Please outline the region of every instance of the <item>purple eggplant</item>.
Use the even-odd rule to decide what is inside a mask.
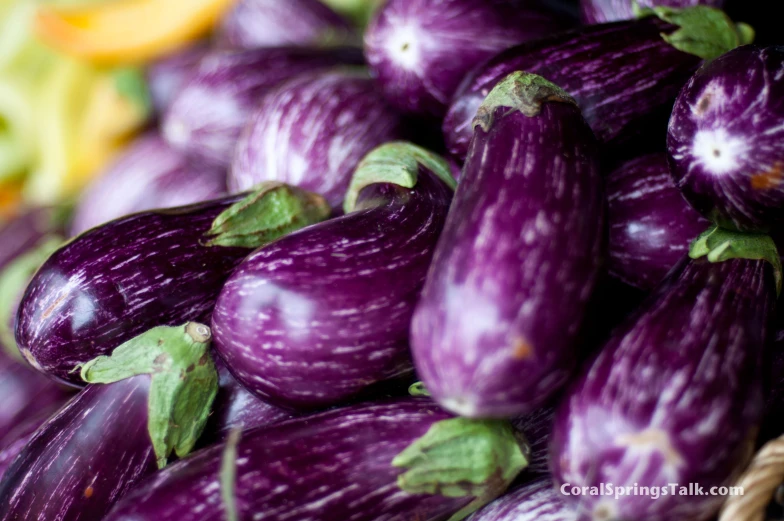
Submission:
[[[732,238],[730,233],[715,229],[699,237],[689,253],[695,260],[685,257],[631,319],[618,328],[595,360],[586,366],[557,411],[552,444],[551,460],[557,481],[568,488],[612,485],[617,488],[629,486],[666,487],[693,483],[705,488],[729,485],[751,456],[764,405],[762,366],[780,274],[780,265],[773,241],[764,236]],[[584,519],[634,519],[640,521],[670,521],[674,511],[680,521],[706,520],[716,513],[725,498],[716,495],[692,496],[675,493],[657,497],[643,494],[599,495],[572,495],[568,498],[579,510]]]
[[[587,24],[599,24],[623,20],[628,20],[636,18],[635,3],[636,1],[638,8],[649,8],[657,6],[665,6],[677,8],[684,8],[699,5],[705,5],[717,8],[723,8],[726,0],[581,0],[581,14],[583,21]]]
[[[153,106],[158,114],[163,114],[167,110],[178,93],[186,82],[188,77],[198,65],[201,59],[207,54],[209,48],[204,42],[194,46],[183,49],[165,57],[151,64],[146,70],[147,84]]]
[[[634,287],[646,290],[652,289],[662,281],[668,273],[688,251],[690,243],[711,224],[699,215],[683,198],[675,186],[670,175],[666,154],[658,153],[643,156],[623,164],[607,177],[609,240],[608,268],[611,275]]]
[[[46,422],[66,401],[61,402],[51,407],[45,407],[29,415],[15,424],[13,428],[0,438],[0,481],[5,472],[33,437],[38,428]]]
[[[765,231],[777,228],[784,222],[784,87],[784,47],[742,46],[703,66],[689,81],[676,101],[670,122],[667,141],[671,171],[676,184],[691,205],[704,215],[724,227],[747,231]]]
[[[716,32],[702,32],[701,18],[695,19],[687,16],[699,7],[672,15],[650,16],[640,20],[591,26],[515,47],[501,53],[474,71],[463,83],[453,99],[443,125],[443,131],[450,153],[461,159],[465,157],[472,134],[472,121],[483,99],[498,82],[513,71],[522,70],[542,76],[566,90],[579,104],[585,118],[601,142],[612,146],[627,142],[650,125],[651,118],[656,119],[657,112],[669,110],[681,87],[698,67],[702,58],[714,57],[740,43],[741,39],[736,26],[719,10],[708,10]]]
[[[249,49],[290,45],[313,46],[343,42],[349,43],[354,39],[355,35],[350,23],[319,0],[239,0],[223,19],[218,32],[218,38],[221,43],[236,48]]]
[[[220,293],[213,316],[216,349],[234,375],[248,389],[275,404],[297,409],[309,409],[335,404],[380,381],[411,374],[412,367],[408,350],[408,334],[411,316],[451,201],[453,182],[446,162],[418,147],[403,143],[390,143],[371,152],[356,171],[345,205],[346,215],[302,230],[256,251],[237,268]]]
[[[509,492],[491,503],[469,517],[466,521],[578,521],[578,515],[572,506],[565,502],[562,494],[557,490],[549,477],[545,476]]]
[[[525,464],[523,451],[511,428],[501,422],[473,422],[463,419],[452,419],[428,399],[409,398],[402,400],[354,406],[289,421],[270,427],[244,432],[235,448],[221,445],[206,449],[165,469],[129,494],[114,508],[104,521],[209,521],[232,518],[249,520],[252,516],[267,521],[299,520],[338,521],[365,521],[442,520],[464,509],[471,510],[501,493],[510,480]],[[474,458],[467,458],[467,449]]]
[[[229,188],[234,191],[246,190],[263,181],[278,181],[288,183],[322,195],[334,207],[339,207],[347,190],[354,170],[361,159],[369,152],[381,144],[401,137],[402,123],[397,113],[388,106],[372,80],[362,70],[337,70],[304,75],[269,92],[251,117],[237,145],[229,177]]]
[[[342,64],[362,64],[362,55],[358,49],[345,48],[316,49],[292,47],[278,47],[262,49],[235,51],[213,51],[203,58],[172,102],[162,121],[162,130],[165,138],[172,146],[189,154],[221,166],[229,166],[236,142],[253,109],[268,90],[299,74]]]
[[[531,413],[511,421],[516,430],[524,434],[530,446],[530,453],[527,466],[522,476],[526,478],[543,475],[549,473],[549,444],[555,410],[553,406],[547,405]]]
[[[536,409],[564,383],[575,361],[577,333],[603,257],[604,195],[599,171],[598,144],[571,96],[539,76],[520,72],[509,75],[489,94],[475,121],[475,134],[448,219],[413,320],[411,340],[417,372],[433,397],[446,409],[467,417],[514,417]]]
[[[84,385],[74,369],[98,356],[107,354],[120,344],[155,326],[179,324],[191,320],[208,321],[218,293],[231,272],[251,250],[283,233],[326,218],[330,209],[321,197],[281,185],[269,185],[250,197],[234,196],[192,206],[145,212],[110,222],[81,235],[53,253],[38,271],[28,286],[19,308],[16,332],[16,340],[21,352],[34,367],[71,385]]]
[[[71,226],[71,234],[75,236],[89,229],[120,217],[147,210],[182,206],[217,198],[226,194],[226,173],[224,169],[202,162],[188,160],[184,154],[171,148],[161,137],[153,133],[137,139],[106,172],[88,187],[82,195],[75,210]]]
[[[564,21],[554,14],[541,9],[535,0],[389,0],[376,14],[365,34],[365,50],[368,61],[386,98],[400,109],[411,113],[441,117],[445,113],[448,103],[464,76],[477,65],[501,51],[525,41],[538,39],[565,27]]]

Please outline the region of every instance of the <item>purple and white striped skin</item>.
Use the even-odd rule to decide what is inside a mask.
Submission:
[[[730,484],[750,458],[764,407],[762,362],[776,296],[773,271],[765,260],[734,259],[712,264],[704,258],[692,260],[687,257],[677,266],[632,319],[616,331],[595,360],[585,368],[556,413],[551,456],[555,479],[561,484],[580,487],[611,483],[616,487],[698,483],[706,489]],[[584,519],[656,521],[672,520],[699,521],[716,514],[725,497],[675,495],[653,497],[641,495],[622,496],[616,501],[613,497],[594,495],[570,496]]]
[[[580,0],[581,16],[585,24],[599,24],[623,20],[630,20],[636,18],[634,10],[634,2],[636,1],[640,8],[648,8],[658,6],[681,8],[699,5],[705,5],[717,8],[723,8],[725,0]]]
[[[549,444],[555,412],[555,408],[551,406],[545,406],[526,415],[512,420],[511,422],[515,429],[524,434],[530,446],[530,455],[528,465],[520,476],[529,480],[532,476],[537,476],[549,473]]]
[[[14,424],[13,428],[0,437],[0,481],[5,472],[14,460],[32,438],[39,427],[54,415],[66,402],[67,395],[64,392],[60,400],[54,401],[49,404],[36,404],[36,412],[28,411],[24,418]]]
[[[367,153],[382,144],[402,137],[403,124],[398,113],[387,104],[374,82],[361,70],[344,69],[303,75],[272,90],[268,93],[250,118],[237,145],[228,180],[230,190],[236,192],[249,189],[263,181],[281,181],[322,195],[333,208],[338,208],[342,202],[356,166]]]
[[[293,47],[276,47],[262,49],[233,51],[219,50],[211,52],[200,61],[199,65],[176,95],[162,121],[163,136],[172,146],[189,154],[222,166],[228,166],[231,161],[236,142],[253,109],[268,90],[300,74],[343,64],[362,64],[363,58],[358,48],[336,48],[324,49]]]
[[[357,37],[350,23],[319,0],[239,0],[223,18],[219,28],[217,38],[221,44],[236,48],[249,49],[292,45],[303,46],[315,46],[339,42],[349,42]]]
[[[491,92],[476,121],[476,129],[469,155],[412,324],[411,341],[417,372],[434,399],[447,409],[462,416],[484,418],[517,416],[533,411],[565,383],[576,357],[576,337],[603,258],[604,196],[599,170],[598,143],[571,98],[556,86],[528,73],[513,73]]]
[[[374,383],[411,374],[412,368],[407,338],[413,310],[420,293],[453,193],[434,173],[420,166],[417,184],[412,190],[390,183],[373,183],[361,191],[354,211],[335,219],[303,229],[254,252],[238,267],[226,283],[216,304],[212,325],[216,349],[240,383],[253,392],[276,405],[305,410],[336,404],[353,396]]]
[[[565,502],[564,497],[555,487],[549,476],[543,476],[507,493],[467,518],[466,521],[578,521],[578,515],[572,506]]]
[[[652,115],[660,110],[668,111],[679,90],[701,63],[699,57],[678,50],[663,40],[660,33],[674,31],[675,27],[653,16],[639,20],[586,27],[515,47],[501,53],[473,71],[464,81],[452,100],[443,124],[443,132],[450,153],[460,160],[466,156],[473,132],[472,121],[482,101],[498,82],[513,71],[521,70],[540,75],[561,87],[574,97],[600,142],[610,145],[627,140],[638,133]]]
[[[95,521],[103,518],[114,503],[142,478],[152,474],[157,469],[152,445],[147,430],[147,416],[149,377],[142,375],[108,385],[91,385],[86,388],[40,428],[6,471],[0,484],[0,521],[20,520]]]
[[[670,121],[667,141],[671,171],[677,186],[695,209],[724,227],[747,231],[767,231],[784,223],[784,47],[742,46],[706,64],[689,80],[676,101]]]
[[[612,276],[632,286],[645,290],[653,289],[688,252],[691,242],[711,225],[686,202],[672,180],[665,153],[657,153],[639,157],[623,164],[607,176],[608,217],[609,233],[608,270]]]
[[[435,521],[445,519],[471,502],[471,498],[448,498],[438,495],[413,495],[401,490],[396,481],[402,470],[390,464],[400,452],[425,433],[435,423],[450,417],[429,399],[409,398],[396,401],[375,403],[339,409],[243,433],[237,448],[235,492],[238,519],[249,519],[254,516],[265,521],[304,520],[319,521]],[[224,448],[219,445],[199,452],[168,467],[144,483],[118,503],[104,521],[212,521],[223,518],[225,510],[221,497],[221,465]]]
[[[216,217],[243,196],[233,196],[192,206],[145,212],[110,222],[81,235],[58,250],[44,263],[28,286],[20,306],[17,318],[16,339],[21,352],[34,367],[64,382],[77,386],[85,385],[75,368],[101,355],[109,354],[114,348],[154,326],[179,324],[193,320],[209,320],[218,293],[231,272],[249,252],[247,248],[208,247],[201,244]]]
[[[172,148],[155,132],[137,138],[107,170],[83,192],[75,209],[70,228],[72,236],[120,217],[147,210],[182,206],[218,198],[226,194],[226,173],[224,169],[199,161],[191,161],[182,153]]]
[[[372,71],[386,97],[394,105],[405,112],[442,118],[453,94],[466,74],[476,66],[501,51],[525,41],[536,40],[568,26],[560,16],[542,9],[535,0],[389,0],[375,15],[365,34],[365,52]]]
[[[169,55],[150,64],[146,70],[147,84],[153,106],[158,114],[162,114],[166,111],[177,94],[186,82],[188,77],[198,65],[199,61],[208,53],[209,47],[202,42]]]

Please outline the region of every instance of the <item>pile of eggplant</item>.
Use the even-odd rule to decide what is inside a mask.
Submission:
[[[776,316],[783,275],[778,245],[784,238],[784,50],[782,34],[756,33],[742,18],[760,19],[752,2],[699,0],[386,0],[363,30],[317,0],[238,0],[209,39],[148,66],[145,77],[158,118],[71,207],[29,208],[0,226],[0,521],[708,521],[716,519],[759,446],[784,434],[784,323]],[[768,493],[737,521],[773,519],[779,494]]]

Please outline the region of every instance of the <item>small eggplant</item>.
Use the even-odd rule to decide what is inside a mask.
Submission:
[[[684,87],[675,104],[670,122],[667,142],[672,174],[676,184],[686,198],[700,213],[724,227],[747,231],[767,231],[777,229],[784,221],[784,88],[784,47],[776,46],[768,47],[744,46],[730,52],[703,66]]]
[[[412,367],[408,350],[408,333],[412,314],[449,207],[454,184],[445,161],[419,147],[404,143],[389,143],[371,152],[358,167],[346,200],[344,216],[305,229],[258,250],[239,265],[220,293],[212,321],[217,351],[240,382],[251,391],[276,404],[301,410],[336,404],[376,382],[412,373]]]
[[[651,290],[662,281],[670,270],[688,253],[690,243],[711,224],[699,215],[683,198],[672,180],[665,153],[658,153],[643,156],[625,163],[607,176],[609,240],[608,270],[612,276],[632,286],[645,290]]]
[[[636,18],[635,1],[638,9],[643,8],[650,8],[658,6],[664,6],[678,8],[685,8],[697,5],[705,5],[721,9],[725,5],[725,0],[581,0],[580,4],[581,10],[581,17],[586,24],[598,24],[623,20],[628,20]]]
[[[690,254],[694,259],[684,258],[630,320],[618,328],[595,360],[586,366],[558,409],[552,440],[551,462],[557,483],[571,487],[598,487],[611,483],[616,491],[632,486],[670,488],[671,484],[695,484],[706,489],[731,484],[751,456],[764,405],[762,368],[782,266],[772,240],[765,236],[750,237],[713,228],[694,241]],[[605,520],[670,521],[675,511],[679,521],[698,521],[712,518],[725,499],[716,495],[684,495],[678,489],[665,495],[626,494],[614,495],[585,494],[568,496],[584,519]]]
[[[217,198],[226,194],[226,173],[224,169],[201,162],[188,160],[184,154],[171,148],[161,137],[154,133],[136,139],[111,167],[91,184],[81,196],[71,223],[71,234],[75,236],[89,229],[120,217],[147,210],[182,206]]]
[[[202,58],[207,55],[209,47],[202,43],[176,52],[153,63],[147,67],[146,74],[148,88],[153,106],[158,114],[163,114],[170,106],[173,100],[186,82],[188,77],[195,69]]]
[[[481,509],[469,517],[465,521],[578,521],[578,515],[574,508],[565,501],[563,495],[556,489],[549,476],[544,476],[509,492]]]
[[[401,137],[402,125],[400,117],[385,101],[374,82],[361,70],[336,70],[303,75],[270,91],[251,117],[238,143],[229,178],[229,188],[233,191],[247,190],[264,181],[284,182],[323,195],[333,208],[340,208],[352,175],[360,160],[369,152],[381,144]]]
[[[558,16],[543,9],[533,0],[390,0],[378,11],[365,34],[365,50],[368,61],[384,94],[391,103],[400,109],[415,114],[442,117],[451,98],[464,76],[476,66],[500,51],[525,41],[538,39],[567,26]]]
[[[539,408],[566,380],[574,364],[578,331],[598,274],[604,251],[604,194],[599,172],[598,143],[573,99],[557,86],[538,76],[520,72],[509,75],[489,94],[476,119],[474,139],[412,324],[411,341],[417,372],[434,399],[448,410],[467,417],[515,417]]]
[[[361,64],[363,60],[360,50],[352,48],[315,49],[294,47],[278,47],[272,48],[236,51],[213,51],[203,58],[173,100],[162,121],[162,132],[165,139],[177,149],[217,165],[227,167],[231,161],[235,144],[253,109],[268,90],[302,73],[331,67],[342,64]]]
[[[591,26],[509,49],[478,68],[465,80],[453,99],[443,125],[443,131],[450,153],[461,159],[465,157],[472,134],[472,121],[483,99],[498,82],[512,72],[520,70],[540,75],[563,88],[577,101],[586,120],[602,143],[615,146],[626,143],[648,127],[652,117],[656,118],[658,112],[669,110],[681,87],[699,66],[702,58],[713,58],[744,42],[741,32],[723,12],[703,6],[679,11],[657,11],[657,16],[649,16],[639,20]],[[704,23],[709,23],[713,31],[704,31]]]
[[[103,521],[213,521],[217,519],[263,519],[267,521],[301,520],[326,521],[399,521],[408,520],[435,521],[450,518],[457,520],[499,495],[525,465],[525,450],[508,423],[496,421],[479,422],[458,418],[452,418],[429,399],[409,398],[348,407],[289,421],[270,427],[243,432],[239,441],[206,449],[165,469],[123,499]]]

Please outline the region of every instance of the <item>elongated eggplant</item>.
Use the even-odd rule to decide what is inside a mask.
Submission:
[[[151,133],[136,140],[109,169],[91,184],[81,196],[71,223],[71,234],[75,236],[89,229],[117,218],[147,210],[182,206],[218,198],[226,194],[226,173],[224,169],[200,161],[191,161],[182,153],[173,149],[157,134]]]
[[[489,504],[470,516],[466,521],[578,521],[578,515],[574,508],[564,501],[563,495],[556,489],[549,476],[545,476],[511,491]]]
[[[310,519],[314,521],[365,521],[442,520],[466,508],[471,510],[501,493],[510,480],[525,464],[524,452],[510,427],[502,422],[473,422],[463,419],[451,419],[429,399],[410,398],[401,400],[348,407],[285,422],[275,426],[244,432],[235,449],[236,457],[222,445],[204,450],[167,468],[123,499],[104,521],[210,521],[223,518],[234,506],[236,519],[248,519],[253,515],[266,521],[282,521],[286,519]],[[233,472],[222,471],[227,459]]]
[[[434,398],[448,410],[467,417],[514,417],[536,409],[562,385],[573,367],[576,336],[601,264],[603,253],[604,200],[598,162],[598,144],[571,96],[540,77],[522,72],[509,75],[489,94],[476,119],[476,131],[450,213],[413,320],[411,339],[417,372]]]
[[[28,415],[23,419],[15,424],[4,436],[0,437],[0,481],[5,472],[33,437],[38,428],[46,422],[59,408],[63,404],[58,404],[58,407],[45,408]]]
[[[246,190],[263,181],[278,181],[288,183],[322,195],[335,209],[340,207],[357,164],[367,153],[381,144],[402,137],[402,123],[400,117],[386,102],[369,76],[361,70],[337,70],[303,75],[269,92],[251,117],[238,143],[229,178],[229,187],[234,191]]]
[[[448,103],[464,76],[477,65],[501,51],[525,41],[538,39],[567,26],[558,16],[544,10],[532,0],[390,0],[378,11],[365,34],[365,50],[368,61],[385,95],[393,105],[407,112],[441,118],[445,112]]]
[[[513,71],[522,70],[542,76],[566,90],[578,103],[586,120],[602,143],[616,145],[629,140],[649,123],[651,115],[663,110],[667,112],[682,86],[699,66],[702,58],[712,58],[740,44],[742,40],[736,27],[721,11],[708,9],[705,14],[710,16],[715,32],[703,32],[702,17],[700,11],[708,8],[699,7],[685,10],[675,15],[661,13],[662,18],[650,16],[640,20],[590,26],[512,48],[497,55],[467,77],[453,99],[443,125],[444,134],[450,153],[461,159],[465,157],[472,134],[472,121],[483,99],[499,81]]]
[[[205,43],[201,43],[176,52],[149,65],[146,70],[147,84],[153,106],[158,114],[163,114],[167,110],[178,93],[186,82],[188,77],[195,69],[200,61],[209,52],[209,47]]]
[[[678,187],[689,202],[704,215],[725,227],[746,231],[764,231],[774,229],[784,222],[784,81],[784,48],[777,46],[767,47],[745,46],[734,50],[703,66],[684,87],[675,104],[670,122],[667,141],[672,175]]]
[[[410,319],[451,201],[451,179],[447,163],[417,146],[393,142],[371,152],[356,171],[345,205],[347,215],[308,228],[259,249],[240,264],[221,291],[212,319],[217,351],[240,382],[250,390],[273,403],[293,408],[309,409],[338,403],[373,383],[411,373],[412,367],[408,350]]]
[[[350,43],[356,36],[349,22],[326,5],[318,0],[239,0],[222,20],[218,33],[218,39],[223,44],[238,48],[249,49],[290,45],[313,46],[343,42]]]
[[[155,326],[179,324],[191,320],[208,321],[218,293],[231,272],[251,250],[283,233],[325,218],[330,210],[321,197],[281,185],[269,185],[249,197],[235,196],[191,206],[139,213],[95,228],[68,243],[53,253],[38,271],[28,286],[19,308],[16,339],[21,352],[34,367],[71,385],[84,385],[74,369],[100,355],[107,354],[122,343]]]
[[[709,221],[703,218],[684,200],[671,177],[665,153],[658,153],[642,156],[623,164],[607,176],[609,240],[608,268],[611,275],[634,287],[646,290],[652,289],[662,281],[670,270],[687,254],[691,241],[709,226]]]
[[[666,6],[678,8],[683,8],[698,5],[706,5],[721,9],[724,5],[725,0],[581,0],[580,4],[582,20],[587,24],[598,24],[617,21],[634,19],[637,14],[633,6],[636,1],[638,8],[648,8],[658,6]]]
[[[172,146],[189,154],[222,166],[228,166],[231,161],[235,144],[253,109],[268,90],[299,74],[342,64],[361,64],[363,60],[359,49],[347,48],[316,49],[293,47],[272,48],[236,51],[213,51],[201,60],[197,68],[190,76],[172,102],[162,121],[162,131],[165,138]]]
[[[696,260],[685,257],[633,318],[617,330],[596,359],[586,367],[557,412],[553,437],[551,459],[558,484],[586,488],[611,483],[616,490],[627,486],[666,487],[693,483],[706,488],[730,484],[751,456],[764,405],[762,366],[776,292],[780,263],[773,242],[765,236],[735,238],[720,230],[711,230],[694,243],[691,254]],[[584,519],[633,519],[641,521],[669,520],[676,511],[679,521],[711,519],[725,498],[714,495],[685,495],[677,492],[657,497],[642,494],[598,495],[569,495]]]

